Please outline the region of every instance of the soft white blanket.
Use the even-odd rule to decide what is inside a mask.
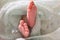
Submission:
[[[7,40],[15,40],[17,38],[22,38],[20,33],[17,27],[18,27],[19,22],[21,17],[21,15],[26,15],[27,7],[28,1],[24,2],[25,1],[20,2],[22,1],[18,1],[14,2],[8,3],[6,5],[1,8],[0,13],[0,37],[1,37]],[[60,33],[59,30],[60,32],[60,27],[58,30],[58,28],[60,25],[60,21],[59,17],[60,17],[59,15],[53,14],[53,12],[49,11],[51,9],[45,8],[42,4],[41,7],[38,3],[37,5],[37,2],[35,3],[38,9],[37,14],[36,24],[35,25],[33,29],[32,28],[31,36],[28,38],[25,39],[30,40],[28,39],[34,40],[60,40],[59,36],[60,37],[59,33],[60,34]],[[52,23],[52,24],[51,25],[51,23]],[[56,30],[56,31],[55,32],[55,30]],[[41,36],[41,34],[42,34],[42,35]]]

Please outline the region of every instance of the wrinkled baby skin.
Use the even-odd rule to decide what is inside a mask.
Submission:
[[[30,27],[34,27],[36,20],[36,18],[37,8],[34,3],[35,2],[31,1],[28,6],[27,11],[27,18],[28,24]]]
[[[19,24],[18,28],[21,33],[23,37],[27,38],[30,34],[30,31],[28,27],[34,28],[33,27],[35,24],[36,19],[36,15],[37,9],[33,1],[31,1],[28,6],[27,11],[27,15],[21,17],[23,18],[20,20],[20,24]]]

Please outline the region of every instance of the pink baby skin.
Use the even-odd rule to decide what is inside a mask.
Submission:
[[[30,1],[30,2],[27,7],[27,15],[23,17],[22,21],[21,19],[18,27],[18,28],[22,35],[22,36],[26,38],[29,37],[30,33],[30,32],[29,28],[33,28],[35,24],[36,20],[37,7],[35,5],[33,1]],[[26,23],[26,21],[27,21],[27,22]],[[28,25],[29,25],[29,26],[28,27]]]

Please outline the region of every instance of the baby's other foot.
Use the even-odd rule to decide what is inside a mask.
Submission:
[[[32,27],[35,25],[36,19],[36,14],[37,16],[36,12],[37,14],[37,8],[34,3],[32,0],[28,6],[27,11],[27,18],[28,24],[31,28]]]
[[[21,33],[24,38],[25,36],[25,38],[29,36],[29,30],[27,25],[28,24],[23,21],[25,20],[20,20],[20,24],[19,24],[18,28]]]

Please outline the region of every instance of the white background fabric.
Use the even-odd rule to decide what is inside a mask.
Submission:
[[[36,3],[37,6],[38,6],[38,8],[41,8],[39,9],[42,12],[42,14],[41,14],[43,18],[42,19],[46,20],[45,22],[47,23],[45,25],[43,24],[44,26],[42,26],[43,32],[42,33],[46,35],[41,35],[41,36],[34,35],[38,37],[34,37],[32,36],[32,38],[33,40],[60,40],[60,32],[59,32],[60,31],[60,28],[59,27],[60,27],[60,19],[59,18],[60,18],[60,12],[59,11],[60,10],[60,7],[59,6],[60,6],[60,1],[56,1],[54,0],[54,1],[52,1],[50,0],[50,1],[47,1],[45,0],[45,1],[40,1],[38,0],[39,2]],[[1,16],[0,16],[1,19],[0,23],[1,23],[0,26],[1,28],[0,28],[0,34],[2,34],[2,35],[0,35],[1,37],[3,37],[3,38],[8,38],[8,39],[11,39],[13,35],[12,36],[6,36],[6,35],[10,35],[10,34],[7,34],[10,33],[8,31],[4,31],[5,29],[4,29],[5,27],[4,27],[4,24],[2,23],[3,20],[2,20],[3,18],[1,18]],[[51,16],[53,15],[53,17],[52,17],[50,22],[47,22],[48,20],[44,19],[45,17],[43,17],[43,15],[42,15],[44,12],[46,17],[47,16],[49,18],[49,16],[47,16],[47,14]],[[0,4],[1,6],[0,6],[0,10],[2,8],[2,6],[4,6],[4,4],[6,4],[7,2],[10,2],[11,0],[5,1],[5,0],[0,1]],[[50,24],[50,22],[56,23],[52,26],[49,25],[49,28],[47,30],[46,27],[44,27],[44,26],[47,26],[48,23]],[[7,10],[7,13],[10,13],[10,11],[9,10]],[[5,20],[5,26],[7,21]],[[59,22],[59,24],[57,24],[57,22]],[[14,16],[14,13],[12,12]],[[15,29],[13,30],[13,33]],[[7,5],[5,7],[7,7]],[[14,11],[13,9],[12,11]],[[2,15],[1,12],[0,13]],[[8,30],[7,28],[6,30]],[[5,34],[4,32],[6,32]],[[5,35],[6,37],[4,37]],[[12,24],[15,25],[15,24]],[[37,38],[37,39],[34,38]],[[54,13],[52,14],[52,13]],[[7,16],[7,17],[9,17]],[[12,26],[10,28],[12,27]],[[2,31],[2,30],[4,30]],[[51,32],[49,33],[49,32]],[[2,36],[2,35],[4,35]],[[13,0],[14,1],[14,0]],[[38,4],[38,5],[37,4]],[[9,8],[8,9],[9,9]],[[3,11],[2,11],[3,12]],[[17,12],[16,12],[17,13]],[[11,14],[10,14],[11,15]],[[54,14],[54,15],[53,14]],[[6,16],[5,16],[6,17]],[[7,23],[8,24],[8,23]],[[17,24],[18,25],[18,24]],[[2,26],[3,26],[3,27]],[[14,28],[14,27],[13,27]],[[8,33],[7,32],[8,32]],[[48,34],[47,33],[48,33]],[[15,35],[16,36],[16,35]],[[20,37],[20,36],[19,36]]]

